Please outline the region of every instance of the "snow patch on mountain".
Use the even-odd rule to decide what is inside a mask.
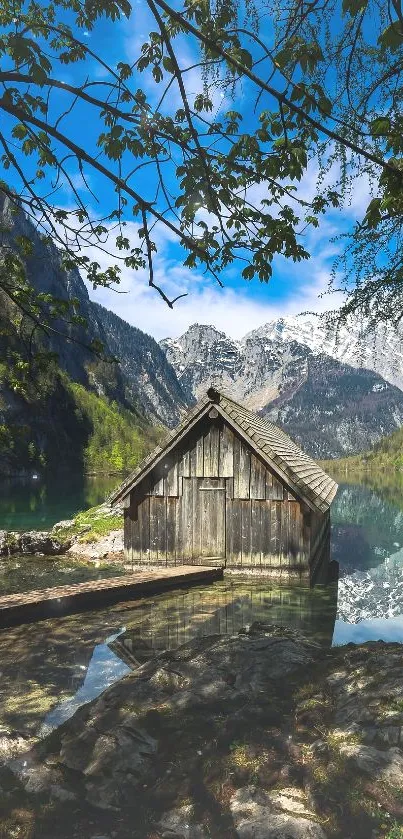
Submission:
[[[389,382],[403,390],[403,329],[400,327],[396,329],[390,325],[379,325],[375,332],[369,329],[368,322],[363,319],[351,318],[347,324],[337,328],[329,328],[323,318],[312,314],[302,314],[294,316],[289,316],[269,322],[247,334],[241,343],[245,344],[248,340],[264,339],[284,344],[295,341],[305,345],[315,354],[325,353],[338,360],[357,368],[366,368],[376,372]]]

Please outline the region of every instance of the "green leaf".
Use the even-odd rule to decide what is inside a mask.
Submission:
[[[12,136],[18,139],[24,139],[24,137],[28,134],[26,126],[20,123],[18,123],[13,127],[12,132]]]
[[[119,75],[122,80],[127,80],[132,74],[132,69],[130,65],[126,63],[122,62],[118,62],[117,68]]]
[[[239,52],[239,56],[242,63],[249,69],[251,69],[253,65],[253,59],[251,53],[247,50],[242,48]]]
[[[343,0],[342,9],[344,14],[348,13],[353,17],[360,13],[366,8],[368,0]]]
[[[162,80],[163,76],[163,75],[162,71],[159,65],[154,65],[152,70],[152,74],[154,78],[154,80],[158,83]]]
[[[174,65],[170,57],[165,55],[162,61],[163,66],[166,71],[172,74],[174,74],[175,70]]]
[[[371,132],[374,137],[387,135],[391,129],[391,123],[389,118],[385,117],[378,117],[371,122]]]
[[[381,34],[378,39],[379,45],[394,52],[398,50],[402,46],[403,38],[402,26],[399,21],[395,21],[387,27]]]

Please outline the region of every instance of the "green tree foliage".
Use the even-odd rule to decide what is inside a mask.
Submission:
[[[106,374],[112,367],[98,360],[90,365],[88,387],[94,379],[94,391],[72,381],[60,368],[56,361],[43,351],[36,335],[33,340],[33,358],[29,359],[19,308],[0,295],[0,357],[4,360],[0,365],[0,471],[11,474],[36,471],[58,473],[60,469],[81,474],[85,472],[122,472],[134,468],[147,451],[155,445],[160,433],[159,429],[150,427],[144,417],[131,407],[123,408],[117,402],[95,392],[95,382],[109,383]]]
[[[3,403],[0,408],[7,407],[7,422],[0,424],[0,468],[2,472],[13,474],[23,472],[57,473],[60,469],[78,474],[89,473],[117,473],[126,472],[133,469],[158,440],[160,431],[151,428],[134,413],[70,380],[66,375],[48,367],[46,378],[37,378],[30,392],[25,387],[24,394],[12,395],[11,407],[7,405],[7,386],[4,379],[0,383]]]
[[[403,473],[403,429],[400,428],[391,434],[384,437],[369,450],[358,455],[334,461],[326,461],[326,464],[333,472],[335,468],[339,473],[372,470],[397,470]]]
[[[151,30],[130,64],[124,56],[112,67],[96,43],[90,46],[84,33],[96,32],[99,18],[109,18],[111,29],[134,14],[129,0],[102,0],[98,2],[16,0],[0,5],[0,107],[3,117],[0,138],[5,190],[13,201],[15,183],[19,199],[44,232],[64,248],[66,266],[77,265],[94,284],[112,285],[119,277],[119,260],[104,273],[87,252],[88,245],[104,246],[107,233],[115,225],[115,249],[126,268],[148,268],[149,282],[171,307],[175,303],[155,281],[156,230],[163,227],[183,245],[185,265],[205,270],[222,283],[221,273],[228,265],[239,263],[244,279],[270,280],[274,256],[280,254],[296,262],[309,257],[304,238],[308,229],[317,227],[328,207],[338,207],[350,190],[359,188],[363,177],[373,182],[374,195],[345,249],[341,278],[350,293],[341,315],[360,309],[375,319],[399,320],[402,313],[402,213],[403,145],[402,84],[403,14],[401,0],[244,0],[186,0],[179,6],[167,0],[145,0]],[[101,220],[89,212],[77,187],[77,175],[86,185],[86,171],[103,181],[107,210]],[[242,114],[230,105],[217,117],[214,96],[220,90],[227,99],[242,86],[249,106]],[[312,200],[301,197],[297,187],[310,164],[320,170],[317,191]],[[71,132],[71,120],[77,107],[80,121],[100,126],[100,131],[83,143]],[[71,189],[72,207],[60,210],[57,189],[62,182]],[[191,69],[200,71],[199,90],[188,92],[187,78]],[[125,222],[136,220],[138,241],[131,240],[125,230]],[[60,67],[73,69],[74,83],[60,81]],[[185,67],[180,53],[184,37],[191,60]],[[159,101],[149,93],[149,77],[161,91]],[[180,107],[170,105],[173,90],[180,96]]]
[[[129,411],[121,407],[115,402],[111,402],[104,397],[99,396],[76,383],[69,383],[68,387],[73,396],[75,404],[75,414],[80,422],[89,423],[90,429],[87,441],[83,449],[84,468],[85,472],[107,473],[128,471],[134,469],[147,452],[156,442],[158,432],[152,431],[140,425],[138,419]]]

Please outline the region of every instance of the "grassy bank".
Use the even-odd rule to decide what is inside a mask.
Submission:
[[[58,528],[56,524],[53,531],[60,541],[67,541],[76,536],[78,542],[96,542],[108,535],[111,531],[123,529],[123,514],[114,510],[106,503],[78,513],[72,521],[72,524],[66,527]]]

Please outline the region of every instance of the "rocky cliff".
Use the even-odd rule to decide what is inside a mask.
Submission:
[[[106,343],[110,351],[119,361],[119,367],[124,383],[126,399],[141,405],[144,412],[151,419],[170,427],[178,423],[182,414],[193,400],[180,385],[175,372],[162,349],[152,337],[127,323],[110,311],[100,305],[92,303],[92,311],[98,324],[102,328]]]
[[[57,353],[59,366],[71,379],[113,399],[128,407],[132,406],[151,421],[170,426],[177,423],[186,404],[186,399],[173,371],[157,342],[152,338],[102,307],[90,301],[87,289],[78,270],[65,271],[62,266],[61,255],[55,246],[45,242],[33,224],[22,211],[16,214],[9,199],[0,192],[0,227],[3,243],[14,244],[19,237],[24,236],[32,242],[32,253],[26,260],[27,277],[36,291],[47,293],[57,298],[68,301],[77,300],[79,305],[78,312],[87,321],[85,326],[68,326],[63,321],[55,324],[74,341],[52,334],[42,339],[49,350]],[[83,346],[95,340],[102,341],[106,358],[119,358],[119,363],[102,363]]]

